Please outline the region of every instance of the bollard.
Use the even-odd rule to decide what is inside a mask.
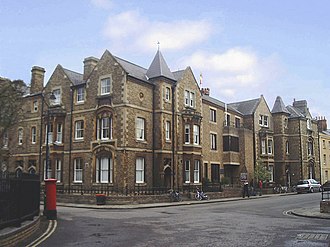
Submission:
[[[46,201],[45,203],[46,205],[44,215],[46,215],[47,219],[52,220],[53,220],[57,219],[56,200],[56,179],[46,179],[45,182],[46,197]]]

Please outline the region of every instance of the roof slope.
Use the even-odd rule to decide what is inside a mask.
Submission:
[[[142,67],[125,60],[121,58],[114,56],[116,57],[114,57],[127,73],[131,76],[140,80],[147,81],[146,72],[147,74],[147,69],[146,69]]]
[[[232,103],[228,104],[228,107],[230,107],[243,114],[244,115],[252,115],[255,111],[260,101],[260,98],[256,98],[258,99],[255,99],[239,102]]]
[[[146,73],[147,77],[151,79],[154,78],[163,76],[172,80],[176,80],[174,76],[167,65],[165,60],[160,51],[158,50],[149,68]]]
[[[72,71],[64,68],[62,67],[64,72],[72,83],[73,83],[74,86],[76,86],[84,83],[83,76],[83,75],[77,72]]]

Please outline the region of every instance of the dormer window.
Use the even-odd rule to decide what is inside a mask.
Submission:
[[[78,87],[76,93],[77,91],[76,98],[77,103],[83,103],[85,99],[85,88],[83,87]]]
[[[111,82],[110,77],[105,78],[101,79],[100,84],[100,91],[101,89],[100,93],[101,95],[105,95],[110,94],[110,88]]]
[[[185,101],[185,106],[187,106],[193,108],[195,107],[195,100],[196,102],[195,94],[194,92],[187,90],[185,90],[185,99],[184,103]]]
[[[263,127],[268,127],[269,125],[269,120],[268,116],[263,115],[259,115],[259,125]]]
[[[53,91],[53,95],[55,96],[53,100],[52,99],[52,104],[55,105],[59,105],[61,102],[61,93],[60,89],[56,89]]]

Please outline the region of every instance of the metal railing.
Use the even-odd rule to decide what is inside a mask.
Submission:
[[[143,185],[135,185],[134,187],[130,187],[126,186],[127,187],[121,188],[117,187],[110,184],[101,184],[89,186],[86,186],[82,184],[77,184],[69,186],[61,185],[57,185],[57,194],[72,194],[87,195],[104,194],[108,196],[111,195],[127,196],[146,195],[159,195],[168,194],[170,188],[164,187],[150,187]],[[195,192],[197,187],[201,189],[205,192],[218,192],[222,191],[221,183],[210,183],[206,185],[196,185],[188,184],[181,187],[175,188],[174,189],[183,193]]]
[[[0,229],[11,226],[19,227],[24,220],[32,220],[34,216],[39,215],[40,209],[40,181],[38,175],[30,174],[21,174],[20,177],[17,177],[13,174],[5,173],[7,174],[1,174],[0,179]]]

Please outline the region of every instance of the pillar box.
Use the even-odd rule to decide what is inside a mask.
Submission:
[[[57,180],[55,179],[46,179],[45,182],[46,199],[45,204],[45,210],[44,214],[48,217],[46,218],[50,220],[54,220],[57,218],[56,201],[56,184]]]

